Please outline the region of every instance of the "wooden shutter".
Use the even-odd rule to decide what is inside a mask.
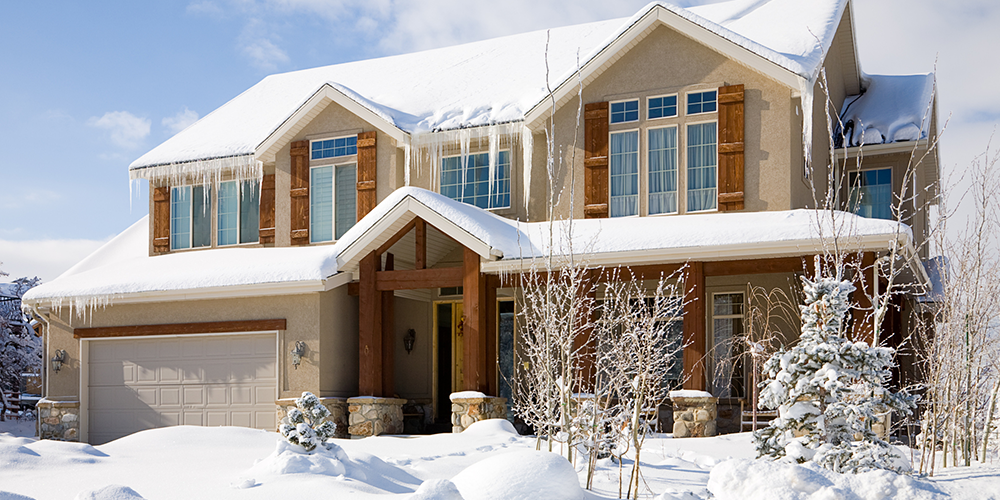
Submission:
[[[584,164],[585,168],[584,205],[585,218],[604,218],[609,216],[609,158],[608,154],[609,128],[609,102],[599,102],[586,104],[584,117],[585,125],[585,146]]]
[[[170,247],[170,187],[166,186],[164,187],[158,187],[153,189],[153,253],[164,253],[169,251]]]
[[[718,206],[720,211],[743,210],[744,204],[744,85],[721,86],[718,92],[719,140],[718,159],[719,175]]]
[[[376,131],[358,133],[357,139],[357,217],[359,221],[377,205],[376,188],[377,167],[376,150]]]
[[[268,174],[263,176],[261,183],[259,209],[260,209],[259,220],[259,236],[260,242],[266,244],[270,243],[273,244],[275,240],[275,174]]]
[[[309,140],[291,142],[291,185],[290,189],[291,207],[291,245],[304,245],[309,243],[309,161],[308,157],[309,149]]]

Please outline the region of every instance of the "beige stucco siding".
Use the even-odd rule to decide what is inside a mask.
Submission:
[[[351,397],[357,395],[358,383],[358,310],[358,298],[348,295],[347,285],[320,294],[320,327],[321,335],[319,363],[320,367],[320,392],[323,397]]]
[[[584,89],[582,98],[585,103],[639,98],[640,102],[640,121],[612,126],[611,131],[640,128],[640,195],[646,192],[646,129],[667,125],[678,125],[679,209],[684,213],[686,179],[685,124],[717,120],[717,112],[686,117],[684,102],[685,92],[713,90],[723,85],[741,84],[745,85],[745,206],[747,211],[782,210],[791,207],[789,182],[791,178],[789,159],[796,130],[791,89],[723,56],[707,47],[661,25],[654,30]],[[556,112],[555,136],[562,154],[561,161],[567,167],[558,173],[557,193],[570,185],[569,165],[574,164],[577,172],[574,217],[583,218],[583,153],[584,129],[576,126],[577,103],[572,101]],[[678,118],[645,120],[648,97],[677,93],[679,112]],[[536,134],[535,162],[537,177],[544,178],[544,135]],[[540,218],[545,199],[534,197],[532,219]],[[568,201],[559,206],[557,217],[568,216]],[[640,203],[640,214],[645,213],[644,202]],[[568,200],[568,192],[563,192],[563,199]],[[575,131],[577,150],[573,149]]]
[[[328,332],[321,330],[320,310],[323,302],[334,303],[339,297],[332,296],[324,301],[318,293],[300,295],[182,301],[162,303],[113,303],[111,307],[87,311],[86,321],[71,314],[67,308],[61,308],[58,317],[52,316],[49,344],[46,355],[48,360],[56,349],[67,350],[69,365],[59,372],[50,374],[48,396],[79,396],[81,360],[80,341],[73,338],[73,328],[229,321],[264,319],[286,319],[288,329],[278,333],[279,348],[278,355],[279,392],[281,397],[298,396],[303,391],[320,391],[325,386],[349,392],[348,387],[356,387],[357,370],[330,368],[330,379],[321,384],[320,366],[325,344],[344,344],[350,342],[349,336],[344,333],[350,326]],[[291,366],[289,353],[296,341],[306,342],[307,350],[300,366],[296,369]],[[355,326],[353,356],[334,353],[337,363],[348,363],[357,357]],[[332,309],[350,312],[351,306],[342,304]],[[356,306],[353,310],[356,319]]]
[[[392,346],[394,358],[394,376],[395,392],[401,397],[409,399],[425,399],[429,401],[432,397],[433,363],[432,303],[395,297],[395,332]],[[404,347],[403,339],[409,328],[415,331],[414,351],[407,353]]]

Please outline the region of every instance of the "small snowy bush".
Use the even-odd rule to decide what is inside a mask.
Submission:
[[[779,417],[767,427],[754,433],[758,455],[802,463],[811,461],[836,472],[863,472],[878,469],[888,469],[903,472],[909,465],[899,460],[894,448],[872,432],[872,425],[881,415],[891,411],[910,413],[914,399],[904,392],[894,393],[883,387],[892,367],[894,350],[886,347],[873,347],[864,342],[852,342],[843,337],[843,319],[850,309],[848,295],[855,289],[851,283],[841,279],[818,276],[813,281],[803,277],[805,302],[801,307],[802,326],[799,342],[790,349],[777,352],[762,367],[768,379],[761,384],[761,401],[764,406],[779,409]]]
[[[334,422],[325,420],[330,414],[329,410],[322,404],[318,397],[310,392],[304,392],[301,397],[295,400],[296,407],[288,411],[279,428],[280,432],[289,443],[300,446],[307,451],[311,451],[321,444],[325,443],[327,439],[334,437],[336,429]]]

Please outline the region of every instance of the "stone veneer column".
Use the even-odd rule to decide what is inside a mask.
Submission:
[[[346,398],[323,397],[319,398],[322,404],[330,411],[330,416],[326,419],[336,424],[336,432],[334,437],[339,438],[348,438],[348,404]],[[296,406],[295,401],[296,398],[284,398],[276,401],[276,425],[280,427],[282,419],[286,417],[288,411]]]
[[[703,391],[684,390],[686,391],[672,391],[669,396],[673,404],[673,434],[675,438],[716,436],[717,432],[716,424],[718,399]]]
[[[488,419],[506,419],[506,398],[492,397],[473,391],[468,391],[451,394],[450,399],[452,403],[452,424],[453,433],[460,433],[476,422]]]
[[[385,434],[401,434],[403,430],[403,417],[402,406],[406,403],[405,399],[363,396],[348,399],[349,423],[348,433],[353,437],[360,437],[375,436]]]
[[[55,400],[43,398],[35,405],[38,413],[38,431],[40,439],[46,439],[78,442],[80,438],[79,429],[80,424],[79,411],[80,403],[76,400]]]

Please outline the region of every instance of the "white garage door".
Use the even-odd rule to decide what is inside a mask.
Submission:
[[[174,425],[241,426],[271,430],[275,429],[276,369],[276,342],[274,334],[230,335],[132,340],[89,340],[89,442],[96,444],[104,443],[140,430]]]

